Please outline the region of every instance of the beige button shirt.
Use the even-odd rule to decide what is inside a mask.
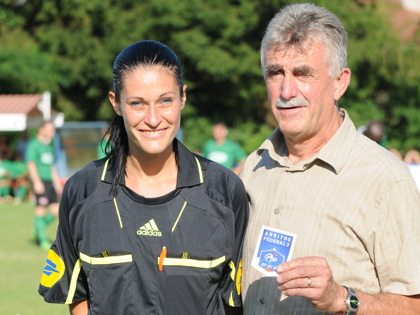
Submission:
[[[325,257],[331,267],[335,281],[371,294],[392,293],[407,295],[420,294],[420,194],[407,166],[388,151],[357,132],[346,111],[340,108],[340,113],[344,120],[338,131],[315,157],[294,165],[289,161],[287,148],[282,135],[277,128],[260,147],[248,157],[241,175],[250,198],[250,219],[243,252],[243,297],[245,314],[322,314],[311,307],[309,299],[298,297],[281,297],[281,292],[277,287],[276,278],[264,276],[250,265],[262,224],[297,234],[296,242],[292,258],[311,256]]]

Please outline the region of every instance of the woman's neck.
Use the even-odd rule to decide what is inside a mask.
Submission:
[[[175,153],[172,149],[159,155],[129,154],[127,158],[125,179],[126,183],[126,186],[140,195],[149,198],[153,198],[162,196],[176,189],[178,167],[176,161],[176,157]]]

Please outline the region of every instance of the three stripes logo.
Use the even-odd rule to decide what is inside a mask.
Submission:
[[[162,234],[159,230],[153,218],[149,222],[140,227],[138,231],[137,232],[138,235],[152,236],[161,237],[162,235]]]

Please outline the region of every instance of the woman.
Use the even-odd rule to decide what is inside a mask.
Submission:
[[[155,41],[141,41],[128,46],[116,58],[113,71],[113,91],[109,92],[109,98],[117,115],[110,128],[110,148],[106,158],[91,163],[67,181],[60,208],[60,222],[56,240],[50,250],[41,281],[39,292],[49,302],[70,304],[71,314],[135,314],[224,314],[222,301],[231,306],[240,306],[241,247],[248,216],[246,193],[240,179],[224,167],[191,153],[175,137],[180,125],[180,113],[185,105],[186,97],[179,60],[169,48]]]

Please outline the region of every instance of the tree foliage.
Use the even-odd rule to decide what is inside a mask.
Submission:
[[[161,0],[145,1],[123,0],[2,0],[0,4],[0,93],[41,93],[46,90],[52,91],[54,107],[65,113],[67,121],[78,120],[108,120],[113,115],[106,94],[112,87],[112,64],[117,54],[125,47],[135,41],[146,39],[158,40],[172,48],[181,60],[187,89],[187,105],[183,113],[183,133],[185,142],[193,150],[199,150],[206,138],[211,136],[210,126],[213,120],[222,120],[237,129],[230,134],[245,147],[247,152],[254,150],[271,131],[275,125],[270,113],[260,69],[259,54],[260,42],[269,20],[284,5],[303,1],[281,0]],[[327,7],[341,19],[349,35],[348,63],[352,71],[352,83],[339,105],[348,110],[356,125],[366,124],[369,119],[380,119],[387,123],[390,145],[406,151],[414,146],[419,149],[420,119],[418,77],[420,73],[419,50],[415,44],[400,43],[390,30],[389,21],[385,20],[387,7],[380,4],[364,5],[355,0],[328,1],[319,0],[314,3]]]

